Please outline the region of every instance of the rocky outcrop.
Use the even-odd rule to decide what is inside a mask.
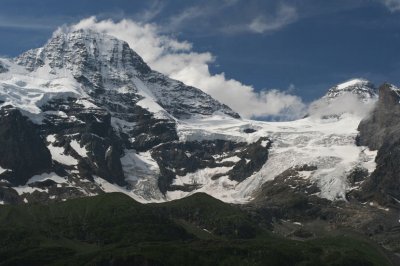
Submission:
[[[363,185],[364,199],[376,199],[380,204],[394,207],[398,207],[400,202],[400,167],[399,163],[400,159],[400,140],[396,142],[388,141],[388,143],[384,143],[382,147],[379,150],[376,159],[377,166],[376,169]]]
[[[362,187],[363,195],[361,196],[363,200],[370,199],[374,199],[382,204],[396,206],[400,198],[400,141],[400,90],[391,84],[383,84],[379,90],[379,100],[375,108],[369,117],[363,120],[360,124],[358,128],[360,132],[358,138],[358,144],[363,145],[378,151],[376,159],[377,167],[370,177],[364,182]]]
[[[157,162],[160,168],[160,175],[158,179],[158,184],[161,192],[165,193],[169,190],[174,190],[181,189],[188,190],[197,188],[186,184],[185,188],[181,187],[172,186],[173,181],[177,175],[183,176],[196,171],[200,169],[220,167],[233,166],[234,162],[222,162],[218,159],[222,156],[227,157],[234,156],[233,152],[237,149],[242,149],[245,145],[244,143],[235,143],[231,141],[219,140],[213,141],[199,141],[182,143],[172,142],[161,145],[152,150],[152,156]]]
[[[360,133],[358,137],[358,145],[367,146],[372,149],[375,150],[379,149],[384,143],[390,144],[390,142],[396,142],[400,137],[400,115],[400,92],[396,87],[390,84],[383,84],[379,89],[379,100],[371,114],[367,118],[362,121],[358,127]]]
[[[34,175],[42,173],[45,171],[50,169],[52,165],[51,156],[43,140],[40,136],[37,128],[28,118],[23,116],[20,111],[11,107],[3,107],[0,111],[0,166],[4,169],[8,170],[1,175],[1,178],[7,180],[14,185],[18,185],[25,184],[28,179]]]
[[[228,169],[211,177],[214,181],[222,176],[227,176],[233,181],[241,182],[256,172],[260,170],[267,160],[269,152],[272,142],[267,138],[260,138],[257,142],[249,144],[245,143],[236,143],[232,141],[221,140],[188,142],[182,143],[176,142],[172,142],[161,145],[152,150],[152,156],[157,162],[160,167],[160,175],[158,181],[159,188],[163,194],[170,190],[174,190],[191,191],[199,188],[203,185],[198,183],[192,184],[172,185],[174,179],[178,176],[184,176],[189,173],[193,173],[201,169],[222,167],[227,167]],[[231,158],[237,158],[235,161]]]
[[[331,214],[325,212],[323,208],[329,205],[330,201],[322,199],[317,196],[320,191],[317,185],[307,178],[307,172],[316,171],[317,167],[310,165],[300,165],[286,170],[274,178],[274,180],[268,181],[262,185],[258,192],[254,194],[254,199],[251,204],[257,208],[266,208],[273,213],[273,217],[278,217],[284,219],[313,219],[317,218],[327,219],[325,218]]]
[[[239,162],[235,164],[235,166],[228,173],[230,179],[236,181],[241,182],[243,181],[254,173],[260,170],[262,166],[266,163],[267,159],[268,159],[269,149],[271,147],[272,141],[267,138],[260,138],[258,141],[249,145],[238,154],[238,157],[241,158]]]

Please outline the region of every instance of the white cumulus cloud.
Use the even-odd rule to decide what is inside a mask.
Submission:
[[[221,102],[229,106],[245,118],[271,116],[282,117],[286,119],[296,119],[304,114],[305,106],[301,99],[297,96],[277,90],[266,90],[258,92],[251,86],[243,84],[237,80],[225,78],[224,73],[216,74],[211,74],[209,70],[209,66],[216,58],[209,52],[198,53],[193,50],[192,44],[186,41],[180,41],[172,37],[161,33],[161,29],[157,25],[153,24],[136,22],[132,20],[126,19],[116,22],[112,20],[106,20],[98,21],[94,16],[83,20],[76,24],[69,27],[73,30],[76,29],[91,29],[103,32],[116,37],[125,41],[148,63],[150,67],[174,79],[180,80],[186,84],[199,88]]]

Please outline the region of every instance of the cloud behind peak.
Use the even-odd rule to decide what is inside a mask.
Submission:
[[[221,102],[229,106],[244,117],[248,118],[272,116],[288,119],[296,119],[304,114],[305,105],[299,97],[276,89],[270,90],[264,90],[257,92],[252,86],[244,84],[234,79],[227,79],[224,73],[212,74],[209,69],[209,65],[215,61],[214,55],[209,52],[197,52],[193,50],[192,44],[186,41],[178,40],[170,36],[163,34],[158,25],[154,24],[137,22],[129,19],[124,19],[119,21],[107,20],[98,21],[95,17],[91,17],[82,20],[69,28],[76,29],[88,28],[109,34],[125,41],[154,69],[170,77],[181,81],[189,85],[199,88]]]

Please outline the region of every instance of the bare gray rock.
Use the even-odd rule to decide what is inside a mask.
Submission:
[[[379,100],[375,108],[369,117],[363,120],[360,124],[358,128],[360,132],[358,138],[358,144],[366,146],[374,150],[379,150],[375,161],[377,165],[376,169],[363,185],[363,199],[374,199],[385,205],[397,206],[400,198],[400,130],[400,90],[391,84],[383,84],[379,90]]]
[[[380,149],[384,142],[396,142],[400,137],[399,133],[400,131],[400,96],[399,89],[393,85],[386,83],[379,88],[379,100],[371,114],[361,122],[358,128],[360,132],[358,139],[358,144],[368,147],[374,150]]]

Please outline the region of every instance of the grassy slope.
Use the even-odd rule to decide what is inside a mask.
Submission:
[[[375,248],[361,239],[342,237],[326,238],[303,242],[284,239],[272,235],[261,227],[238,208],[224,203],[204,194],[197,194],[181,200],[162,204],[153,204],[143,205],[122,194],[112,193],[89,198],[76,199],[61,203],[45,205],[0,206],[0,265],[109,265],[111,261],[116,265],[387,265],[388,263]]]

